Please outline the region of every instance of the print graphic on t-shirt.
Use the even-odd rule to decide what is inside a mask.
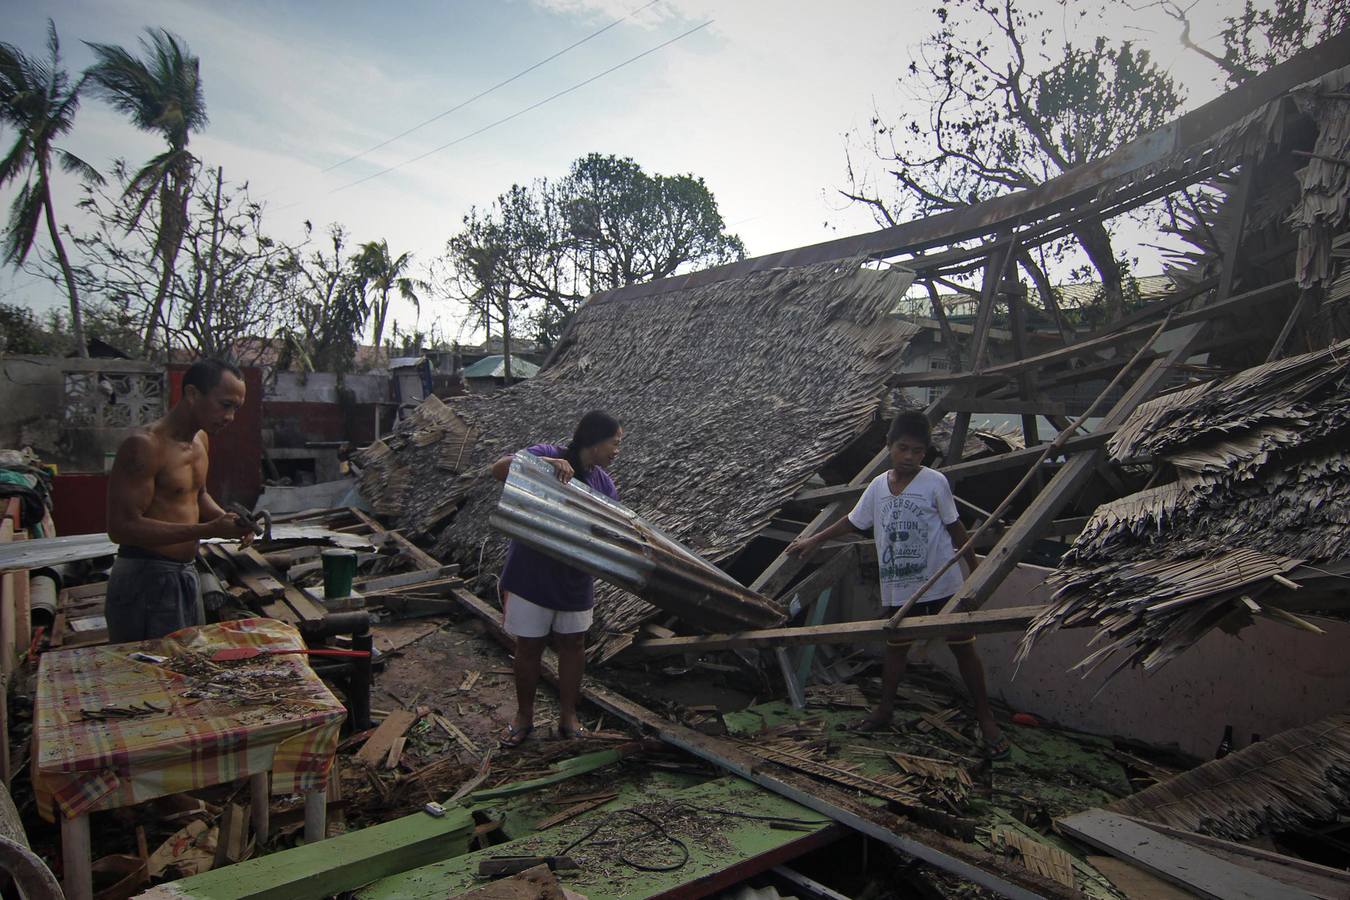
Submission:
[[[883,527],[885,543],[879,558],[880,581],[886,583],[921,580],[927,564],[930,534],[920,504],[913,495],[903,494],[898,497],[892,497],[885,505]]]

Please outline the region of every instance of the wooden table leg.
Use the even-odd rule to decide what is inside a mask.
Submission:
[[[306,844],[315,843],[326,838],[326,819],[327,793],[326,788],[307,792],[305,799],[304,840]]]
[[[270,801],[270,771],[263,771],[250,776],[251,802],[251,820],[256,840],[259,845],[265,844],[269,835]]]
[[[88,814],[70,818],[61,817],[61,837],[63,861],[63,889],[67,900],[92,900],[93,895],[92,874],[92,852]]]

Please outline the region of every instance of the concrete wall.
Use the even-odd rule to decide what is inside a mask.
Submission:
[[[1157,745],[1175,745],[1185,752],[1207,758],[1213,755],[1226,725],[1232,725],[1237,746],[1245,746],[1252,732],[1267,736],[1346,709],[1350,702],[1350,622],[1316,619],[1327,634],[1319,636],[1263,620],[1234,636],[1216,630],[1150,676],[1135,668],[1118,674],[1103,687],[1100,675],[1086,679],[1068,670],[1087,654],[1092,629],[1065,630],[1040,641],[1018,671],[1013,661],[1020,634],[982,636],[977,643],[986,667],[990,691],[1014,708],[1091,733],[1125,736]],[[1011,607],[1044,600],[1043,579],[1049,571],[1025,565],[1009,577],[985,608]],[[956,677],[950,654],[938,646],[931,654],[932,661]]]
[[[81,367],[105,370],[109,372],[144,370],[143,364],[117,360],[84,361],[54,357],[23,355],[9,355],[0,360],[0,447],[19,448],[30,446],[44,462],[54,463],[64,471],[100,473],[104,471],[105,454],[114,452],[129,432],[127,428],[68,427],[62,420],[64,396],[64,370]]]

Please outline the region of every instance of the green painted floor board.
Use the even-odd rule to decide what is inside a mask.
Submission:
[[[192,898],[196,900],[313,900],[358,887],[385,876],[458,855],[466,851],[474,825],[470,812],[463,808],[451,807],[441,819],[420,813],[334,837],[317,843],[289,849],[160,886],[141,896],[151,898]]]
[[[635,798],[627,796],[550,830],[383,879],[357,893],[361,900],[413,900],[450,897],[485,883],[475,875],[480,859],[512,855],[554,855],[601,822],[618,822],[635,837],[649,826],[615,811],[626,806],[652,811],[656,806],[681,800],[706,810],[720,809],[813,822],[806,830],[777,830],[770,823],[709,812],[699,814],[699,819],[715,826],[707,836],[695,837],[681,831],[676,834],[688,843],[691,853],[689,862],[676,871],[660,873],[640,872],[615,858],[622,846],[579,846],[570,853],[583,867],[579,870],[558,873],[563,884],[593,900],[648,896],[713,874],[741,861],[771,851],[830,826],[828,822],[814,812],[738,778],[723,777],[678,790],[652,786]],[[646,862],[660,864],[679,857],[668,845],[662,845],[662,853],[643,857]]]

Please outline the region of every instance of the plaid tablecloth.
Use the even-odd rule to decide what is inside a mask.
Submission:
[[[346,711],[300,655],[266,656],[247,661],[195,667],[203,674],[182,675],[165,666],[182,667],[183,654],[204,654],[230,647],[302,648],[304,644],[295,628],[272,619],[248,619],[185,629],[157,641],[76,649],[43,654],[39,667],[32,772],[39,812],[51,822],[58,808],[64,817],[134,804],[156,797],[223,783],[270,769],[274,794],[325,788]],[[147,702],[162,711],[125,718],[87,718],[112,708],[144,707]],[[159,665],[130,658],[135,651],[171,659]]]

